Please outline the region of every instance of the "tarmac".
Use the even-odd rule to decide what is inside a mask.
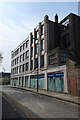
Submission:
[[[73,103],[79,105],[80,105],[80,97],[67,94],[68,93],[63,93],[51,91],[44,90],[38,89],[38,93],[36,88],[30,88],[17,86],[8,85],[9,87],[14,88],[21,89],[27,91],[33,92],[37,94],[43,95],[57,99],[64,101]]]

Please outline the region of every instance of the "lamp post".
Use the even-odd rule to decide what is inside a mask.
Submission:
[[[38,91],[38,57],[37,59],[37,93]]]
[[[38,91],[38,56],[37,59],[37,64],[36,62],[37,66],[37,93]],[[39,40],[35,38],[34,38],[32,39]],[[38,50],[39,53],[39,48]],[[38,46],[39,47],[39,43]]]

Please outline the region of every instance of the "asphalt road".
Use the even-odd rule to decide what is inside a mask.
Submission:
[[[8,86],[3,86],[2,89],[3,92],[7,94],[10,98],[12,98],[20,104],[22,105],[25,111],[26,114],[28,111],[29,115],[31,115],[32,118],[78,118],[79,114],[79,106],[75,104],[61,101],[62,100],[58,100],[54,98],[52,98],[45,96],[34,93],[27,91],[22,90],[14,88],[6,87]],[[13,109],[13,114],[14,112],[15,116],[17,116],[20,114],[15,114],[15,109]],[[3,100],[4,101],[5,101],[4,97]],[[4,115],[3,116],[4,118]]]
[[[12,101],[10,101],[6,98],[3,96],[2,97],[2,119],[7,118],[11,118],[12,120],[12,118],[16,119],[17,118],[22,118],[20,117],[24,118],[23,114],[22,117],[20,112],[15,105],[12,105],[14,104],[10,102]]]

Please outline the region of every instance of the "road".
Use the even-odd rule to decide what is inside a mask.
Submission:
[[[3,86],[2,89],[3,93],[7,93],[5,94],[10,98],[13,98],[10,100],[13,100],[11,101],[15,103],[17,102],[23,106],[22,107],[22,108],[19,109],[23,109],[23,112],[28,118],[27,114],[32,118],[78,118],[79,112],[79,106],[75,104],[58,100],[54,98],[49,97],[41,95],[31,92],[18,89],[14,88],[11,88],[7,86]],[[5,98],[3,98],[3,101],[5,101]],[[17,116],[16,113],[15,116]],[[14,102],[15,100],[16,102]],[[14,113],[14,110],[13,111]]]

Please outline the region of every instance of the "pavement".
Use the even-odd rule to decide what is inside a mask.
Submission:
[[[68,102],[69,102],[80,105],[80,97],[67,94],[68,93],[61,93],[52,91],[42,90],[39,89],[37,93],[37,89],[33,88],[30,88],[17,86],[7,85],[10,87],[24,90],[36,93],[37,94],[43,95],[54,98]]]

